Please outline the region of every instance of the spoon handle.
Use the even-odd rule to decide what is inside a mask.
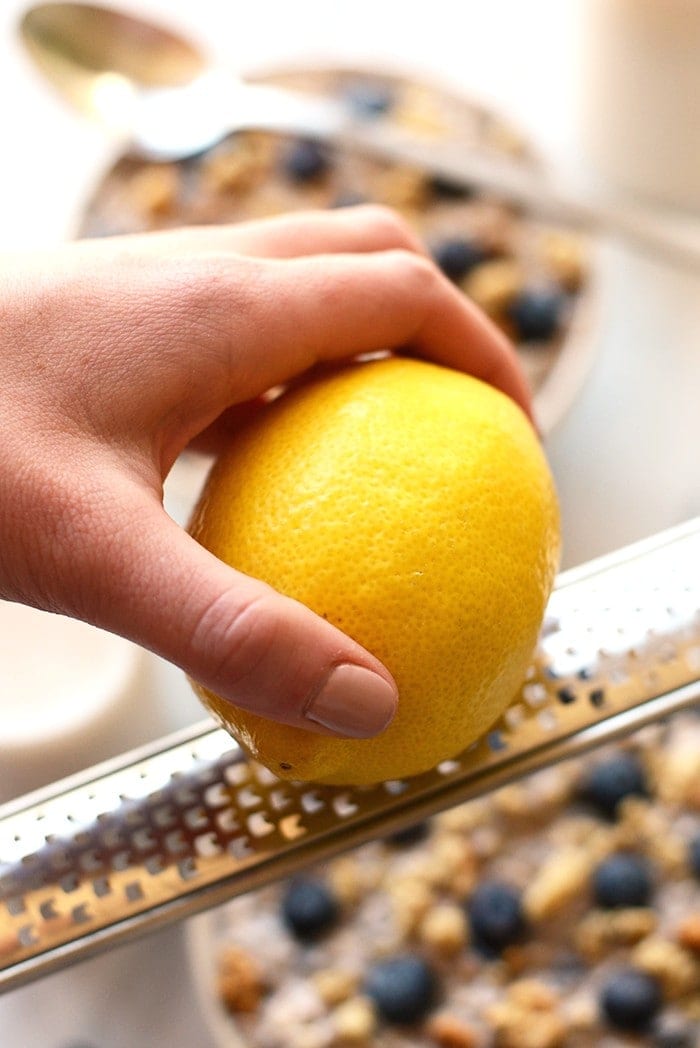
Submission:
[[[693,225],[686,216],[663,215],[625,200],[613,200],[594,196],[590,192],[567,188],[565,180],[546,169],[530,168],[520,163],[470,148],[454,140],[443,141],[410,137],[395,127],[384,124],[375,126],[349,126],[340,132],[338,140],[341,144],[364,151],[382,159],[403,163],[425,170],[448,181],[497,195],[541,218],[564,223],[594,234],[614,236],[652,256],[677,266],[693,269],[700,268],[700,223]]]
[[[129,144],[131,151],[152,162],[170,162],[196,155],[214,146],[230,133],[253,129],[336,141],[351,125],[347,109],[340,101],[265,84],[249,84],[225,70],[213,68],[182,87],[150,90],[139,95],[137,107],[129,114],[131,124]]]

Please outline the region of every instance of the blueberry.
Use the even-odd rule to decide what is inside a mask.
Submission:
[[[581,790],[582,796],[605,816],[611,819],[615,817],[620,802],[627,797],[633,795],[645,797],[649,793],[644,769],[639,759],[634,753],[623,751],[608,759],[593,766],[583,781]]]
[[[576,701],[577,695],[576,691],[570,687],[566,686],[558,689],[556,693],[557,697],[562,704],[570,704]]]
[[[362,80],[348,84],[344,91],[344,98],[352,112],[360,118],[371,118],[383,115],[391,109],[394,103],[394,94],[392,88],[387,84]]]
[[[327,173],[330,167],[330,158],[322,144],[312,139],[298,139],[291,146],[284,155],[283,161],[284,171],[290,180],[299,184],[315,181]]]
[[[593,879],[593,888],[596,904],[607,909],[648,906],[653,890],[652,876],[648,864],[642,857],[627,853],[620,853],[611,856],[600,863],[594,872]]]
[[[606,1019],[614,1026],[622,1030],[639,1032],[646,1029],[659,1010],[662,1004],[662,997],[658,981],[644,971],[633,968],[627,968],[619,971],[611,977],[603,988],[601,996],[601,1008]]]
[[[424,960],[414,955],[403,955],[379,962],[368,973],[363,990],[374,1002],[382,1018],[391,1023],[406,1024],[418,1022],[428,1014],[437,1001],[438,987],[435,974]]]
[[[606,697],[604,688],[594,688],[589,693],[589,702],[596,708],[601,708],[605,703]]]
[[[435,197],[447,200],[466,200],[472,198],[475,194],[475,189],[469,185],[454,182],[446,178],[439,176],[435,176],[430,181],[430,190]]]
[[[490,953],[500,953],[505,947],[514,943],[521,937],[525,930],[525,921],[521,903],[520,892],[510,885],[498,882],[492,882],[479,885],[468,900],[467,909],[474,941],[476,946]]]
[[[428,836],[430,832],[430,824],[424,821],[416,823],[392,834],[387,839],[388,843],[400,847],[407,847],[424,841]]]
[[[509,316],[514,325],[518,339],[522,341],[545,341],[553,337],[558,331],[562,318],[566,297],[561,290],[554,288],[532,288],[521,291],[511,303],[509,309]]]
[[[296,938],[303,941],[314,940],[327,931],[337,922],[339,915],[339,906],[336,898],[326,884],[319,880],[303,878],[293,880],[288,886],[282,901],[282,916],[287,927]]]
[[[439,242],[433,249],[433,260],[446,276],[453,281],[458,281],[465,277],[472,269],[487,259],[487,253],[483,246],[474,240],[462,237],[452,237]]]
[[[700,879],[700,834],[690,840],[688,850],[689,864],[692,872],[696,877]]]

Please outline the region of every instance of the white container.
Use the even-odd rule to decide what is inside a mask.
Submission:
[[[0,803],[115,755],[148,738],[158,730],[158,709],[149,702],[146,653],[130,642],[79,621],[0,600]]]
[[[700,0],[582,0],[581,9],[582,78],[581,82],[582,138],[585,151],[596,170],[616,188],[636,192],[654,202],[700,212]]]

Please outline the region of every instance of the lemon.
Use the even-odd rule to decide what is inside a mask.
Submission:
[[[352,365],[285,394],[242,433],[214,464],[189,528],[194,537],[219,558],[300,601],[340,628],[384,662],[398,684],[400,708],[384,733],[371,739],[340,739],[277,723],[236,707],[195,683],[197,693],[216,718],[260,761],[281,777],[335,784],[365,784],[417,774],[462,751],[499,717],[521,684],[533,652],[559,557],[559,517],[555,489],[543,452],[527,418],[513,401],[492,387],[466,374],[417,360],[395,357]]]

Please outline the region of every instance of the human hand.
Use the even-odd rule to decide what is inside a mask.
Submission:
[[[307,608],[221,563],[189,537],[162,509],[162,483],[177,458],[188,445],[211,448],[263,405],[263,393],[297,378],[316,365],[388,348],[401,349],[476,375],[500,387],[530,412],[527,388],[506,338],[435,269],[408,228],[393,213],[374,206],[306,214],[233,226],[209,227],[77,243],[42,253],[0,259],[0,419],[0,597],[76,617],[129,638],[173,662],[210,689],[268,718],[327,733],[309,707],[318,697],[335,712],[333,733],[365,738],[382,730],[394,714],[398,692],[389,672],[375,657]]]

